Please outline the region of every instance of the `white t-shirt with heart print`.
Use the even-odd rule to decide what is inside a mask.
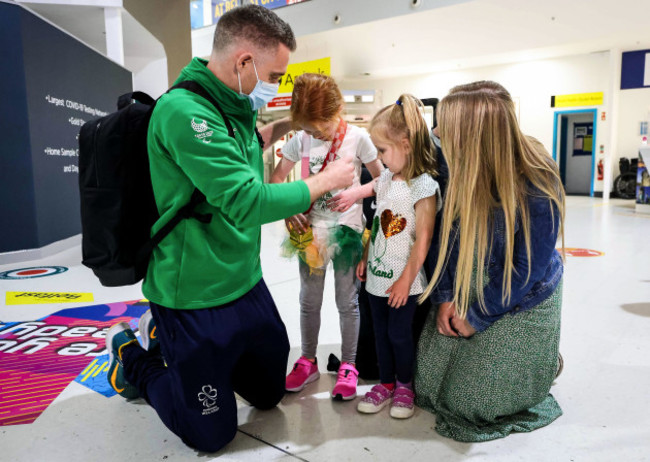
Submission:
[[[377,207],[369,246],[366,289],[372,295],[383,297],[389,296],[386,292],[400,277],[408,261],[415,239],[416,224],[415,205],[421,199],[436,195],[438,210],[442,206],[438,184],[429,174],[423,174],[409,181],[393,180],[393,173],[387,169],[382,172],[375,186]],[[424,268],[421,268],[409,291],[409,295],[419,295],[423,292],[427,284]]]

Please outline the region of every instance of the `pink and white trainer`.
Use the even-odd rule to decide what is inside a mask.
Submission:
[[[393,392],[381,384],[374,385],[371,390],[365,394],[364,398],[358,403],[357,410],[362,413],[371,414],[380,412],[384,407],[390,403],[393,395]]]
[[[357,395],[356,391],[357,385],[358,372],[352,363],[343,362],[338,371],[337,381],[331,393],[332,398],[336,400],[343,400],[345,401],[354,399]]]
[[[286,378],[286,383],[285,387],[287,391],[296,392],[303,390],[306,385],[317,380],[320,376],[317,363],[313,363],[306,358],[302,356],[294,363],[293,369]]]
[[[391,417],[399,419],[403,419],[410,418],[414,413],[414,405],[415,393],[411,388],[399,386],[395,390],[390,412]]]

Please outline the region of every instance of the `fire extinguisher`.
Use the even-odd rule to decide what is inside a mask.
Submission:
[[[603,161],[604,160],[600,159],[597,165],[597,178],[600,182],[601,181],[604,179],[604,166]]]

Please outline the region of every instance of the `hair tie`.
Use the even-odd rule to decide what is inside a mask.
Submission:
[[[399,100],[397,100],[395,104],[401,106],[402,104],[403,103]]]

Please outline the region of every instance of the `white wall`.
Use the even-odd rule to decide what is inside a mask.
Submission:
[[[168,77],[167,58],[152,60],[149,58],[140,58],[141,62],[135,64],[136,58],[132,58],[133,80],[133,87],[135,91],[142,91],[147,93],[155,99],[162,95],[169,87]]]
[[[600,52],[591,54],[486,67],[393,79],[380,80],[360,79],[340,81],[341,87],[345,89],[375,89],[381,91],[384,105],[393,102],[402,92],[410,92],[419,97],[444,97],[453,86],[478,80],[493,80],[502,84],[514,98],[519,100],[521,126],[524,133],[538,138],[552,154],[553,144],[554,114],[557,110],[597,109],[599,114],[594,147],[597,165],[599,159],[604,157],[607,162],[611,123],[609,119],[602,121],[600,115],[605,110],[608,102],[609,76],[609,52]],[[605,100],[602,106],[566,108],[550,108],[551,96],[577,93],[598,92],[605,92]],[[634,143],[627,135],[619,133],[619,144]],[[621,99],[620,114],[627,113],[627,105],[631,104],[632,97],[628,103]],[[603,190],[603,181],[595,181],[594,189],[598,192]],[[614,153],[613,162],[617,165],[620,154]],[[600,154],[600,144],[605,150]],[[650,95],[647,102],[645,108],[650,104]]]
[[[639,133],[639,125],[641,121],[650,121],[650,88],[639,89],[621,90],[619,94],[619,101],[620,107],[617,127],[619,139],[618,140],[618,152],[615,157],[624,157],[633,158],[638,156],[638,151],[641,140]],[[614,166],[614,175],[618,175],[618,159]]]

